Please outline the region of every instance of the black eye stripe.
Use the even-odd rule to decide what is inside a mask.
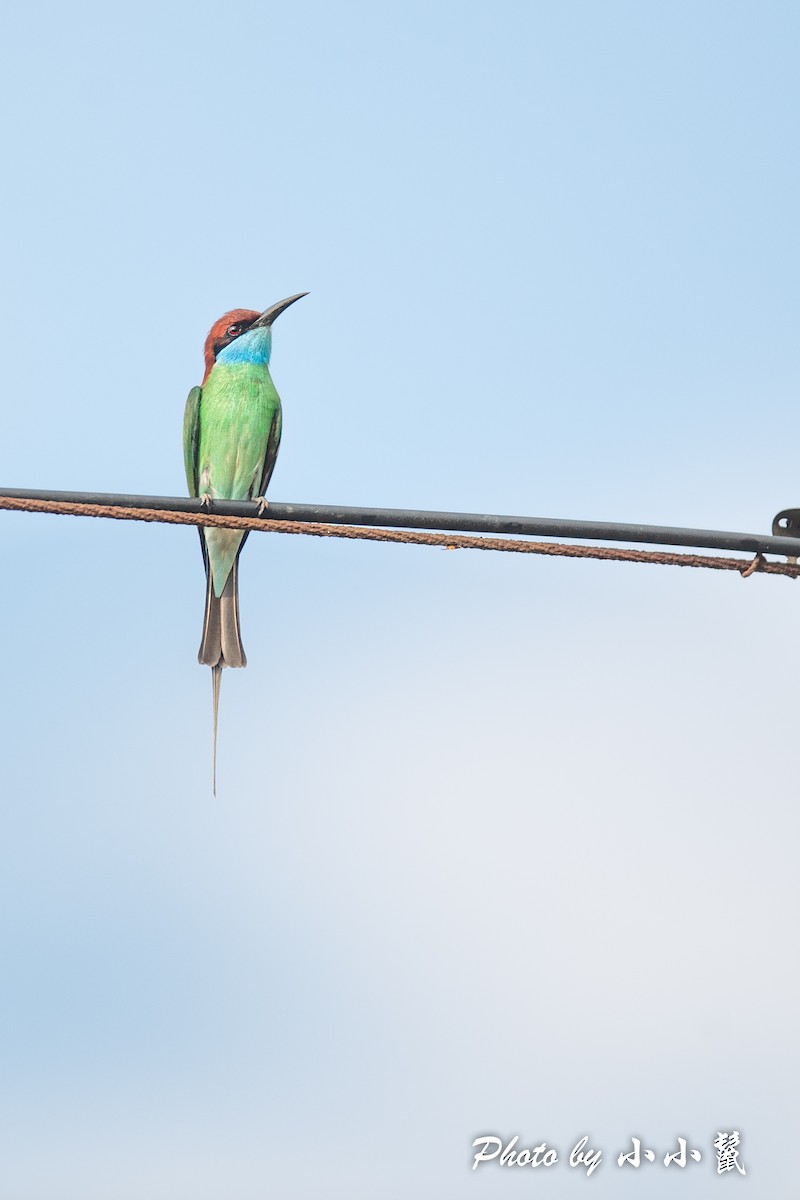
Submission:
[[[250,329],[257,317],[257,313],[252,319],[237,321],[228,326],[223,334],[219,335],[213,344],[213,353],[215,358],[219,353],[234,340]]]

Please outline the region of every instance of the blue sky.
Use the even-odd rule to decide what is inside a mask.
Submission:
[[[707,1196],[717,1129],[741,1129],[748,1187],[765,1196],[786,1192],[797,1000],[794,583],[781,579],[254,535],[241,562],[242,618],[249,668],[223,678],[218,798],[210,796],[210,680],[195,662],[202,615],[203,573],[194,530],[0,513],[5,570],[5,744],[0,835],[0,1200],[216,1200],[221,1197],[509,1197],[535,1185],[553,1196],[665,1195],[678,1169],[618,1170],[615,1155],[640,1135],[663,1154],[685,1135],[705,1156],[680,1174],[682,1195]],[[800,502],[796,456],[799,304],[796,7],[787,3],[566,3],[269,5],[17,8],[6,17],[0,59],[5,180],[0,307],[5,335],[2,485],[175,494],[184,491],[180,434],[185,394],[201,378],[203,337],[222,311],[311,292],[275,324],[272,373],[284,402],[284,440],[269,494],[276,500],[457,509],[768,531],[775,511]],[[469,1166],[472,1138],[490,1132],[568,1149],[586,1132],[606,1155],[588,1185],[563,1163],[544,1176]]]

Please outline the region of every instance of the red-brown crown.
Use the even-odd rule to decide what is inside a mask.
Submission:
[[[204,385],[220,351],[242,333],[246,331],[261,314],[257,310],[235,309],[226,313],[214,323],[206,339],[204,349],[205,373],[203,379]]]

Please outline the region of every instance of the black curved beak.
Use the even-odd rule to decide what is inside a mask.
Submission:
[[[253,324],[250,328],[265,327],[271,326],[275,319],[291,305],[310,293],[300,293],[275,304],[263,312]]]

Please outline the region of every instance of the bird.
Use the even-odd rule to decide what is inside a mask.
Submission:
[[[213,324],[204,344],[205,373],[201,385],[191,388],[185,406],[183,430],[184,463],[189,494],[210,508],[214,499],[259,500],[261,513],[267,505],[264,498],[277,458],[282,428],[282,405],[269,371],[273,323],[284,310],[309,293],[299,293],[260,311],[233,308]],[[217,730],[221,674],[223,667],[244,668],[247,662],[240,633],[238,589],[238,560],[248,532],[198,526],[206,576],[206,595],[203,629],[197,661],[212,668],[213,718],[213,790],[216,795]]]

